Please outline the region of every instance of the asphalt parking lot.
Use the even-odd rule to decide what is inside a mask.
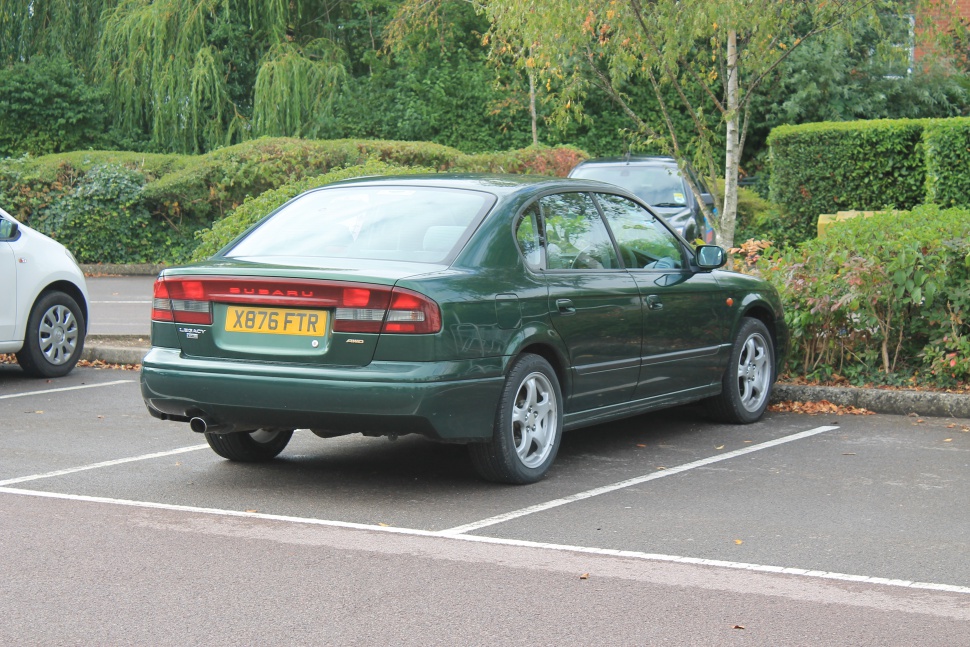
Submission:
[[[394,442],[353,436],[324,440],[300,431],[278,460],[261,466],[233,464],[219,458],[185,425],[150,419],[140,401],[136,372],[82,368],[55,382],[27,380],[15,365],[0,365],[0,508],[4,590],[0,598],[0,643],[14,644],[590,644],[589,636],[607,630],[608,644],[965,644],[970,621],[970,483],[970,420],[892,416],[813,416],[773,413],[752,426],[711,424],[697,409],[685,408],[568,433],[550,477],[531,487],[496,486],[477,479],[462,448],[405,436]],[[213,624],[212,613],[223,614],[228,622]]]

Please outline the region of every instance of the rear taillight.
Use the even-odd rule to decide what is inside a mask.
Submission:
[[[392,293],[391,304],[384,322],[382,333],[409,333],[413,334],[438,332],[441,328],[440,310],[435,302],[420,294],[401,289],[394,289]]]
[[[196,324],[212,324],[211,303],[206,298],[203,282],[198,280],[176,280],[160,278],[154,283],[154,293],[152,309],[152,320]]]
[[[434,301],[421,294],[400,288],[393,289],[387,286],[290,279],[276,281],[263,279],[241,279],[226,277],[161,277],[155,282],[152,320],[181,323],[212,324],[212,302],[269,306],[328,309],[332,311],[332,328],[334,332],[361,333],[427,334],[441,331],[440,309]]]

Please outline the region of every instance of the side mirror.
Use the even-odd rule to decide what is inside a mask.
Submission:
[[[19,225],[17,222],[4,219],[0,219],[0,239],[5,240],[15,239],[19,230]]]
[[[714,245],[700,245],[695,250],[695,257],[697,265],[702,269],[716,269],[723,266],[727,260],[727,256],[724,250],[720,246]]]
[[[712,194],[708,193],[701,193],[700,197],[703,203],[708,207],[713,209],[714,205],[714,199]]]

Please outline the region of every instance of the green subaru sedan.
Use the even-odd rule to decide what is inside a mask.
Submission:
[[[612,185],[586,180],[496,176],[435,175],[360,179],[333,184],[302,194],[271,213],[207,261],[164,270],[154,284],[151,350],[142,363],[141,390],[149,412],[157,418],[187,423],[222,457],[236,461],[266,461],[280,454],[298,428],[326,439],[355,432],[374,437],[418,433],[438,441],[467,444],[475,470],[487,480],[529,484],[542,478],[554,462],[563,431],[700,400],[717,420],[746,424],[761,418],[789,339],[779,299],[773,287],[754,277],[718,270],[727,260],[722,248],[705,244],[694,249],[634,195]]]

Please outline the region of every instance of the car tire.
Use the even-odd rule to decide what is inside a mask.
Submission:
[[[560,383],[550,363],[536,354],[523,354],[516,359],[509,370],[497,407],[492,438],[489,442],[469,444],[469,451],[473,465],[481,477],[489,481],[513,484],[531,484],[543,478],[554,461],[561,442],[563,418],[563,407]]]
[[[218,455],[229,460],[241,462],[263,462],[271,460],[280,454],[289,442],[293,434],[293,430],[261,429],[253,432],[236,432],[224,434],[206,433],[204,435],[211,449]]]
[[[23,347],[16,355],[19,364],[27,374],[34,377],[49,378],[65,376],[74,368],[80,358],[85,340],[86,326],[84,314],[76,301],[66,293],[55,291],[49,291],[41,294],[33,306],[28,318]]]
[[[759,320],[747,317],[742,319],[731,353],[729,363],[722,379],[722,393],[707,402],[712,416],[721,421],[738,424],[746,424],[759,420],[768,406],[771,388],[775,378],[775,351],[772,337],[764,324]]]

